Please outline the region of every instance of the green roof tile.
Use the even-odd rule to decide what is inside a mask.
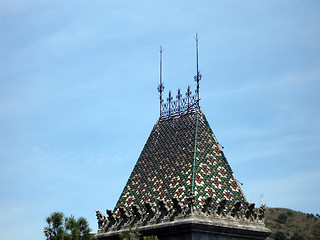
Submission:
[[[158,198],[170,204],[172,197],[178,198],[181,202],[185,202],[186,197],[191,193],[195,193],[195,205],[198,206],[203,204],[206,197],[211,195],[212,199],[213,209],[222,198],[227,200],[229,210],[238,201],[242,202],[243,206],[247,206],[247,202],[239,185],[235,178],[231,169],[204,115],[200,109],[197,109],[179,116],[158,120],[153,129],[145,145],[128,181],[115,207],[115,211],[121,207],[129,210],[134,203],[142,209],[145,202],[157,202]]]

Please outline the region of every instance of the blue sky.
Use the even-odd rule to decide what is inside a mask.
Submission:
[[[61,211],[68,215],[87,217],[94,232],[97,228],[95,210],[105,211],[113,208],[158,117],[158,97],[156,89],[159,79],[159,46],[163,45],[163,80],[166,88],[165,98],[169,88],[175,93],[178,87],[185,89],[189,83],[194,88],[193,77],[196,71],[194,34],[199,33],[199,67],[203,77],[200,85],[201,107],[220,143],[225,147],[224,152],[238,180],[244,183],[242,187],[248,201],[275,207],[284,207],[310,213],[320,213],[318,202],[320,198],[320,29],[320,1],[277,0],[177,1],[122,1],[102,0],[80,1],[6,0],[0,2],[0,213],[0,231],[3,239],[14,240],[25,238],[39,240],[44,238],[45,217],[54,211]]]

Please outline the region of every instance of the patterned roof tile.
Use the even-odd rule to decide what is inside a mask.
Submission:
[[[191,112],[171,118],[159,119],[155,125],[144,147],[128,181],[114,209],[116,210],[121,207],[129,210],[133,204],[137,204],[142,210],[146,201],[156,203],[158,199],[168,202],[174,197],[178,198],[182,202],[186,202],[186,197],[192,192],[196,195],[195,202],[196,206],[203,204],[206,197],[211,196],[213,199],[213,206],[223,199],[228,201],[227,207],[233,206],[236,201],[241,201],[245,206],[247,202],[219,145],[204,115],[201,110],[197,109]]]

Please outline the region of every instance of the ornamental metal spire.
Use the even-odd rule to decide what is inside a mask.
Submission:
[[[196,42],[196,61],[197,73],[194,77],[195,82],[197,83],[196,90],[198,105],[200,100],[199,91],[199,83],[202,77],[202,76],[199,71],[198,66],[198,36],[197,33],[195,38]]]
[[[182,96],[181,91],[180,87],[179,89],[178,87],[178,92],[176,97],[177,101],[178,109],[179,115],[181,111],[181,109],[180,104],[181,106],[181,101],[180,101]]]
[[[190,86],[191,85],[188,85],[186,94],[187,100],[187,111],[189,111],[190,105],[190,98],[192,93],[190,89],[191,89]]]
[[[160,115],[161,117],[162,108],[162,104],[163,100],[162,97],[162,93],[164,90],[164,86],[162,82],[162,52],[163,50],[161,45],[160,47],[160,83],[158,87],[159,96],[160,100]]]
[[[172,104],[171,103],[173,99],[172,95],[170,90],[169,89],[169,94],[167,100],[169,108],[169,118],[171,116],[172,110],[171,106]]]
[[[169,96],[166,100],[168,102],[164,102],[162,94],[164,90],[164,85],[162,81],[162,54],[163,50],[161,45],[160,50],[160,83],[158,87],[159,96],[160,100],[160,119],[163,119],[172,117],[186,113],[194,110],[199,108],[200,95],[199,94],[199,83],[202,77],[199,71],[198,66],[198,36],[196,33],[196,53],[197,73],[194,77],[196,84],[196,89],[192,95],[191,86],[188,86],[187,91],[184,98],[180,91],[182,90],[178,89],[178,93],[175,100],[173,99],[171,90],[169,92]]]

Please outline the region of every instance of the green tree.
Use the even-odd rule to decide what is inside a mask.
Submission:
[[[287,215],[284,213],[280,213],[278,217],[278,222],[281,223],[285,223],[287,219]]]
[[[50,215],[50,216],[46,218],[46,223],[47,221],[48,226],[44,228],[44,232],[47,238],[48,239],[57,240],[64,239],[64,218],[64,214],[61,212],[55,212]]]
[[[144,235],[143,240],[158,240],[158,237],[156,236],[145,236]]]
[[[275,240],[286,240],[287,239],[284,233],[279,231],[275,233],[273,237],[274,239]]]
[[[293,216],[293,214],[294,214],[292,210],[288,209],[287,212],[288,217],[289,216]]]
[[[290,239],[291,240],[304,240],[304,237],[297,232],[296,231]]]
[[[130,231],[122,234],[120,235],[120,239],[123,240],[139,240],[141,235],[138,231],[133,232],[130,228]]]
[[[136,230],[137,231],[132,231],[132,229],[130,229],[129,232],[124,233],[120,235],[120,239],[123,240],[140,240],[141,234],[140,232]],[[158,237],[156,236],[143,236],[142,240],[158,240]]]
[[[78,219],[71,215],[70,217],[64,217],[64,214],[61,212],[55,212],[45,219],[48,225],[44,228],[44,232],[47,240],[91,240],[96,239],[90,232],[91,230],[87,221],[85,218],[81,217]]]

